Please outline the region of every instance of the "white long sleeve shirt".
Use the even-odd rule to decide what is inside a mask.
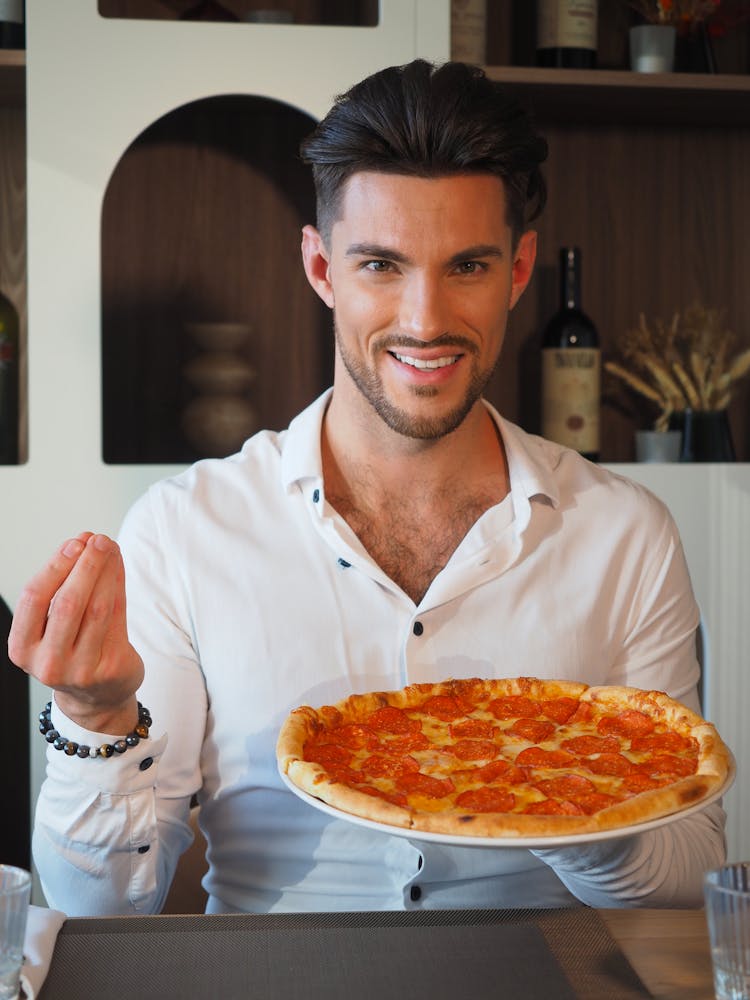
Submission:
[[[473,525],[418,606],[375,564],[344,520],[326,502],[320,447],[321,422],[329,394],[324,394],[281,433],[261,432],[229,459],[201,461],[175,478],[156,484],[133,506],[123,526],[130,638],[145,660],[146,676],[139,697],[153,714],[152,738],[110,760],[69,758],[51,748],[35,823],[34,854],[49,904],[70,914],[159,912],[179,856],[192,839],[187,820],[191,794],[198,793],[210,867],[204,881],[211,911],[288,911],[573,905],[699,905],[701,873],[724,858],[723,811],[718,805],[632,838],[551,851],[454,847],[389,836],[330,816],[301,801],[285,787],[276,769],[275,744],[280,724],[294,706],[333,703],[352,693],[449,678],[534,676],[659,689],[697,708],[695,638],[698,616],[677,531],[664,505],[642,487],[583,460],[575,453],[521,431],[495,414],[508,456],[511,493]],[[77,727],[54,707],[53,725],[68,737],[88,745],[105,739]]]

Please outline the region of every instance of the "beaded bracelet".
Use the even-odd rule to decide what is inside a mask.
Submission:
[[[132,732],[111,744],[103,744],[97,748],[79,744],[61,735],[53,726],[51,719],[52,702],[48,702],[44,709],[39,715],[39,730],[48,743],[52,744],[56,750],[64,751],[66,755],[71,756],[76,755],[80,758],[94,758],[98,757],[109,758],[115,753],[123,753],[128,749],[137,745],[141,739],[147,739],[152,721],[149,711],[138,701],[138,723]]]

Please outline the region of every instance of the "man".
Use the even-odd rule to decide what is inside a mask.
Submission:
[[[17,609],[10,646],[14,661],[56,690],[50,725],[74,745],[98,748],[132,732],[138,718],[136,691],[154,719],[150,737],[107,759],[49,751],[48,777],[39,799],[33,847],[50,904],[74,914],[159,911],[179,855],[189,843],[188,806],[197,792],[210,869],[205,882],[209,912],[533,905],[697,905],[702,872],[724,858],[723,814],[718,805],[639,836],[558,850],[475,849],[394,838],[324,814],[297,799],[280,781],[273,756],[277,729],[293,706],[335,702],[350,693],[455,677],[536,675],[661,689],[697,708],[694,636],[698,617],[677,533],[665,508],[646,491],[504,421],[480,397],[500,355],[507,319],[531,277],[536,249],[528,218],[545,202],[540,170],[547,148],[515,103],[475,68],[419,62],[375,74],[342,97],[303,146],[318,191],[318,228],[303,229],[302,255],[308,279],[334,314],[336,350],[333,388],[281,433],[260,433],[228,460],[203,462],[150,490],[126,517],[119,548],[105,536],[85,534],[67,542],[25,590]]]

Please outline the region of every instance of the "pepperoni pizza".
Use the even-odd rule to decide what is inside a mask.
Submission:
[[[556,836],[614,830],[677,813],[710,797],[727,782],[733,759],[714,726],[663,693],[623,687],[593,687],[574,682],[518,678],[497,680],[471,679],[412,685],[398,691],[356,694],[333,706],[296,708],[285,721],[278,738],[277,755],[280,769],[296,787],[343,812],[386,825],[454,836],[503,837]]]

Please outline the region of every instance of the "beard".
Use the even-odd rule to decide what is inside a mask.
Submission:
[[[402,436],[427,441],[437,440],[451,433],[459,427],[483,393],[497,366],[499,358],[486,371],[479,368],[477,360],[478,350],[472,342],[458,335],[444,334],[430,342],[431,347],[456,348],[458,352],[472,357],[471,375],[464,397],[453,409],[435,416],[415,416],[395,404],[387,395],[383,382],[375,369],[367,367],[360,359],[353,356],[346,347],[334,319],[334,330],[338,351],[345,368],[358,390],[388,427]],[[416,348],[425,347],[423,343],[404,336],[387,336],[373,345],[373,354],[400,348]],[[440,388],[433,386],[413,387],[413,397],[425,399],[433,398],[440,394]]]

